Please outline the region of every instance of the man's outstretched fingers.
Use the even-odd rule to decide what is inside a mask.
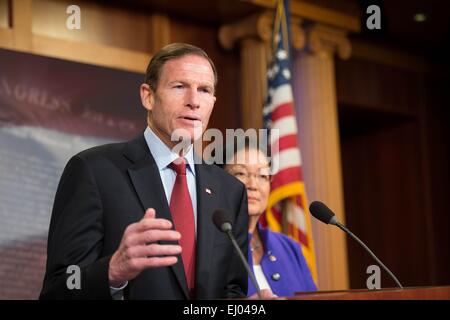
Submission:
[[[155,218],[151,219],[149,218],[145,218],[147,219],[143,219],[137,223],[137,230],[138,232],[142,232],[147,230],[154,229],[167,230],[172,229],[172,224],[169,220],[160,218]]]
[[[147,231],[138,233],[130,236],[126,241],[126,245],[129,247],[135,245],[144,245],[155,242],[160,241],[176,241],[180,240],[181,236],[179,232],[172,230],[149,230]]]
[[[182,250],[181,246],[177,245],[171,245],[149,244],[151,245],[138,246],[131,248],[128,253],[132,257],[139,258],[157,256],[155,257],[172,256],[180,254]]]
[[[177,263],[178,259],[178,258],[174,256],[170,256],[168,257],[153,257],[145,258],[145,259],[144,263],[147,268],[152,267],[164,267],[173,265]]]

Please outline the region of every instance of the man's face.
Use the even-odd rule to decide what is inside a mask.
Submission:
[[[162,68],[158,84],[155,92],[146,84],[141,85],[141,96],[142,102],[145,108],[150,111],[148,122],[150,127],[166,145],[172,147],[179,142],[171,140],[172,134],[175,133],[180,136],[185,140],[193,141],[199,138],[206,128],[216,99],[214,95],[214,74],[211,66],[207,59],[194,55],[188,55],[166,62]]]

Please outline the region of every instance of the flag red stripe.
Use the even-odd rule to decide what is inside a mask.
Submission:
[[[276,148],[273,143],[271,152],[272,154],[276,154],[277,152],[276,151],[280,152],[286,149],[289,149],[294,148],[298,149],[297,137],[296,134],[291,134],[280,137],[277,141],[278,143],[278,148]]]
[[[282,215],[280,211],[275,207],[272,207],[273,218],[274,217],[281,225],[282,221]]]
[[[296,167],[291,167],[284,169],[280,171],[275,174],[271,183],[271,188],[273,192],[275,189],[290,183],[295,182],[303,181],[302,172],[300,167],[298,166],[294,166]]]
[[[308,239],[304,233],[299,229],[297,229],[298,231],[299,242],[300,242],[304,245],[309,248],[308,243]],[[289,224],[288,230],[289,228],[289,234],[295,234],[294,230],[295,226],[293,224]]]
[[[291,102],[287,102],[277,106],[272,112],[271,115],[271,121],[274,122],[284,117],[289,116],[293,116],[294,118],[293,103]]]
[[[296,234],[298,235],[298,239],[294,239],[297,240],[307,247],[309,248],[309,243],[308,238],[304,232],[291,223],[289,223],[288,226],[287,234],[291,235],[292,236]],[[280,225],[282,224],[281,217],[282,216],[277,215],[276,218]],[[274,210],[272,207],[272,212],[274,212]],[[297,233],[296,231],[297,229]]]

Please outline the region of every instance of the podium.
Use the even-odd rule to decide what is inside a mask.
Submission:
[[[304,292],[300,292],[288,300],[450,300],[450,286],[436,286],[434,287],[410,287],[402,289],[397,288],[393,288],[374,290],[355,290],[333,291]]]

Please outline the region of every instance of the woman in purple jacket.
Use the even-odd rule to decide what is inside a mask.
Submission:
[[[261,150],[250,147],[239,149],[234,153],[234,157],[226,162],[225,170],[244,183],[247,189],[249,220],[249,247],[248,263],[252,267],[261,290],[265,289],[278,296],[291,296],[300,291],[315,291],[316,287],[302,252],[299,244],[285,235],[261,227],[258,221],[267,208],[268,198],[270,191],[270,166],[267,158]],[[250,280],[248,286],[248,296],[255,295],[255,289]]]

